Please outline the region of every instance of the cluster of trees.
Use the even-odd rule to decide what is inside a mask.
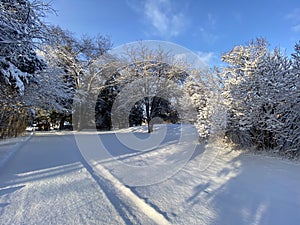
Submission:
[[[102,130],[147,124],[149,133],[153,131],[153,124],[165,122],[172,123],[182,122],[195,124],[201,138],[220,136],[240,145],[260,149],[271,149],[286,154],[300,154],[300,93],[299,89],[300,53],[300,42],[295,45],[295,52],[288,58],[279,49],[269,50],[265,39],[260,38],[242,46],[236,46],[222,56],[222,60],[228,65],[223,68],[203,69],[192,68],[183,60],[159,48],[151,50],[141,42],[139,46],[128,47],[121,57],[109,53],[112,46],[110,39],[101,35],[94,37],[84,36],[78,39],[73,34],[58,27],[47,26],[42,22],[45,14],[52,9],[45,3],[24,0],[7,0],[0,2],[0,102],[1,106],[0,119],[0,138],[19,135],[42,112],[43,120],[47,118],[63,127],[64,122],[72,117],[72,122],[75,129],[94,127]]]
[[[23,132],[26,126],[33,122],[31,118],[39,116],[44,119],[35,119],[45,121],[46,114],[52,123],[59,123],[63,128],[64,120],[74,115],[73,124],[76,129],[82,129],[95,125],[95,112],[96,116],[96,127],[100,129],[112,129],[111,117],[113,102],[119,92],[128,84],[134,80],[143,77],[156,77],[156,81],[181,79],[181,72],[175,75],[174,65],[160,64],[163,58],[167,58],[162,51],[156,54],[150,51],[141,53],[133,49],[128,54],[129,60],[120,59],[107,53],[112,45],[108,37],[100,35],[94,37],[84,36],[78,40],[71,32],[63,30],[59,27],[47,26],[42,22],[45,14],[52,9],[46,4],[24,0],[12,0],[8,1],[1,1],[0,5],[1,9],[1,34],[0,40],[1,48],[0,68],[1,88],[1,122],[0,137],[16,136]],[[146,121],[149,125],[149,132],[151,132],[150,120],[155,117],[162,117],[166,120],[176,122],[178,116],[167,99],[160,98],[155,95],[164,88],[156,86],[156,90],[144,90],[144,96],[137,100],[129,111],[130,116],[129,125],[137,125]],[[127,126],[126,122],[119,122],[118,127]],[[141,65],[143,61],[148,62]]]
[[[300,73],[299,63],[300,57],[300,42],[296,44],[294,53],[289,57],[284,54],[277,48],[271,51],[269,50],[267,41],[263,38],[259,38],[241,46],[237,46],[222,55],[222,61],[228,64],[224,68],[216,69],[211,72],[212,79],[203,80],[199,82],[194,80],[188,83],[187,90],[194,104],[198,110],[197,120],[194,122],[198,129],[200,136],[205,138],[215,136],[223,137],[229,141],[244,147],[250,147],[259,150],[269,150],[285,155],[294,156],[300,154],[300,81],[299,77]]]
[[[228,67],[224,68],[224,86],[222,95],[224,98],[227,110],[227,122],[226,135],[230,140],[245,146],[252,146],[258,149],[271,149],[280,153],[295,154],[299,154],[300,150],[300,70],[300,42],[295,45],[295,51],[290,58],[281,53],[277,48],[272,51],[268,51],[268,45],[264,38],[260,38],[244,46],[237,46],[222,56],[223,61],[228,63]]]

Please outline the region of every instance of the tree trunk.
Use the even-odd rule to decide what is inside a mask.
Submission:
[[[59,130],[63,130],[64,128],[64,121],[65,123],[66,116],[63,116],[60,120],[59,126]]]
[[[148,133],[151,133],[153,130],[153,125],[151,129],[151,123],[150,125],[151,121],[151,117],[150,106],[149,97],[146,97],[145,101],[146,111],[146,119],[148,127]]]
[[[154,124],[150,121],[148,122],[147,120],[148,129],[148,133],[154,132],[153,131],[153,126]]]

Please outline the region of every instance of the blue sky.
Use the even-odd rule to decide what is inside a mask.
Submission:
[[[208,1],[196,0],[86,0],[52,0],[52,7],[57,11],[57,15],[51,15],[46,19],[48,23],[60,26],[73,32],[79,37],[84,34],[94,35],[101,34],[110,36],[114,47],[127,43],[142,40],[161,40],[173,42],[191,50],[197,54],[210,64],[217,64],[222,53],[228,51],[236,45],[241,45],[257,37],[265,37],[269,42],[272,49],[277,45],[290,54],[293,50],[294,44],[300,40],[300,0],[264,0],[238,1],[234,0],[220,1],[212,0]]]

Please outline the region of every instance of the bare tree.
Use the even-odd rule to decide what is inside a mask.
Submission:
[[[188,66],[184,61],[177,58],[169,52],[167,52],[160,48],[150,48],[141,42],[137,45],[133,46],[128,46],[121,57],[122,66],[119,70],[120,75],[118,79],[122,89],[119,94],[117,100],[114,104],[115,108],[113,108],[113,122],[115,126],[129,126],[129,117],[135,107],[137,107],[143,115],[144,119],[148,126],[148,131],[149,133],[153,131],[153,124],[159,122],[169,119],[171,121],[176,122],[179,118],[177,111],[176,111],[179,105],[179,99],[183,96],[182,89],[183,84],[189,75],[188,72]],[[121,123],[122,125],[117,125]]]

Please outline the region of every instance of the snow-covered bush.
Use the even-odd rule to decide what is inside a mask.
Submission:
[[[299,70],[296,68],[297,62],[296,56],[293,61],[283,55],[277,48],[272,52],[268,52],[267,45],[264,39],[257,39],[256,42],[252,42],[246,46],[238,46],[229,52],[223,55],[223,60],[230,64],[225,70],[226,81],[223,95],[226,100],[229,115],[228,120],[228,124],[226,133],[230,140],[245,146],[253,146],[257,149],[264,149],[287,153],[290,152],[296,153],[300,151],[299,142],[300,131],[299,130],[299,111],[300,98],[299,85]]]

